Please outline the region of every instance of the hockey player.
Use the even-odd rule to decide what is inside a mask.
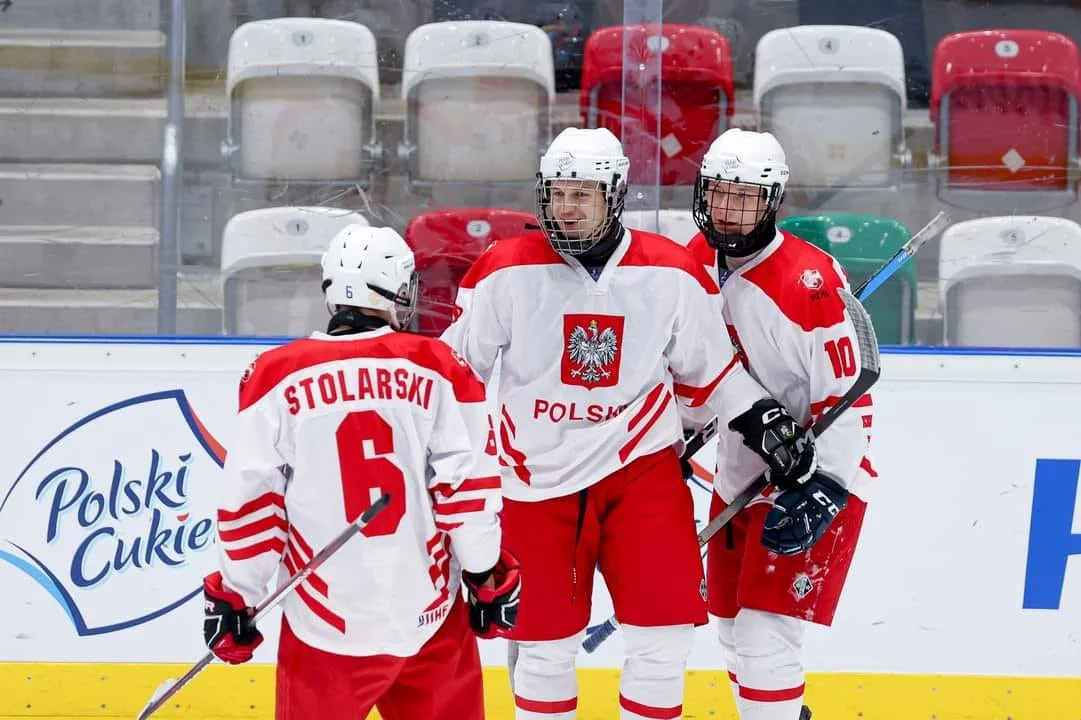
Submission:
[[[630,164],[616,138],[606,129],[565,129],[541,158],[537,192],[539,231],[499,242],[483,253],[463,279],[457,302],[457,318],[443,335],[487,381],[500,358],[498,387],[494,389],[504,489],[504,545],[519,558],[526,577],[517,624],[509,636],[517,642],[518,656],[512,671],[517,719],[560,720],[574,717],[577,700],[575,661],[589,618],[594,573],[599,564],[623,627],[627,653],[621,681],[619,717],[661,719],[681,716],[684,671],[695,626],[706,622],[703,570],[695,535],[692,502],[674,447],[682,438],[677,402],[706,420],[712,413],[733,424],[776,472],[797,482],[814,470],[815,453],[796,422],[748,376],[736,358],[719,319],[719,290],[687,249],[659,235],[625,230],[620,221]]]
[[[276,718],[365,718],[373,706],[394,720],[483,719],[482,674],[475,634],[491,638],[514,627],[519,584],[517,561],[500,547],[501,482],[488,424],[483,384],[460,356],[440,341],[402,332],[415,308],[417,284],[413,253],[393,229],[352,225],[339,232],[322,261],[323,288],[331,318],[328,330],[261,354],[241,379],[236,442],[227,457],[218,527],[220,570],[205,578],[205,641],[218,657],[232,664],[250,660],[263,635],[248,620],[276,572],[292,575],[385,491],[392,502],[356,537],[285,598],[278,655]],[[469,595],[469,609],[460,600],[459,567]]]
[[[720,640],[742,720],[797,720],[811,717],[803,706],[804,676],[801,655],[805,621],[830,626],[859,537],[865,506],[860,494],[874,474],[868,454],[872,399],[867,394],[816,440],[819,467],[807,478],[772,476],[772,487],[710,541],[707,562],[710,613],[718,617]],[[703,158],[694,194],[693,217],[700,231],[689,246],[721,281],[727,331],[751,375],[806,426],[841,398],[859,373],[860,355],[854,327],[836,290],[849,287],[844,272],[834,258],[801,239],[776,229],[775,218],[789,178],[784,152],[773,135],[732,129],[719,136]],[[754,454],[746,451],[738,434],[718,433],[718,460],[712,514],[717,514],[768,467]]]

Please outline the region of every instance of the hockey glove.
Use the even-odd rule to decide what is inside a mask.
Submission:
[[[204,638],[207,646],[220,659],[229,664],[239,664],[251,660],[255,649],[263,642],[263,636],[249,621],[255,610],[246,606],[243,599],[239,594],[224,587],[221,572],[215,572],[204,578]]]
[[[516,557],[507,550],[502,548],[497,564],[490,570],[479,574],[463,572],[463,580],[467,590],[471,627],[478,636],[484,638],[505,637],[515,626],[518,614],[521,584],[519,563]]]
[[[817,471],[804,484],[782,492],[775,500],[765,519],[761,542],[769,550],[780,555],[796,555],[807,551],[822,537],[837,514],[847,506],[849,492],[830,476]]]
[[[780,403],[772,399],[763,399],[754,403],[749,410],[733,419],[728,428],[741,434],[745,445],[761,457],[768,465],[770,482],[781,490],[791,489],[807,481],[817,468],[817,457],[814,445],[803,429]]]

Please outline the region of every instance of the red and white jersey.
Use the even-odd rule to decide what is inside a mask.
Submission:
[[[749,261],[723,278],[724,316],[730,336],[750,374],[805,427],[838,401],[853,383],[860,369],[859,347],[853,324],[836,290],[849,288],[845,272],[832,256],[790,233],[779,231],[773,241]],[[868,392],[816,439],[819,467],[859,497],[875,473],[870,462],[869,449],[873,402]],[[761,458],[742,444],[740,435],[722,426],[718,434],[718,465],[714,488],[728,503],[767,468]],[[716,278],[717,274],[716,253],[699,233],[688,246]]]
[[[741,367],[720,321],[721,297],[717,287],[687,249],[663,236],[628,230],[596,281],[576,259],[556,253],[540,231],[500,242],[483,253],[463,279],[457,301],[458,316],[442,336],[488,381],[499,358],[498,387],[493,395],[505,495],[517,501],[535,501],[567,495],[589,486],[641,457],[683,442],[677,401],[702,424],[715,414],[732,419],[766,394]]]
[[[310,646],[335,654],[412,656],[437,631],[458,592],[460,569],[483,573],[496,563],[501,541],[501,488],[482,382],[460,356],[439,340],[383,329],[335,337],[320,333],[261,354],[241,380],[236,441],[225,462],[223,498],[218,513],[219,558],[225,585],[241,594],[250,607],[265,598],[272,578],[282,582],[308,561],[385,492],[392,500],[361,534],[353,538],[283,601],[284,612],[295,634]]]

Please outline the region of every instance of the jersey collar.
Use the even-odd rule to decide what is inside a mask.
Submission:
[[[380,337],[395,332],[392,327],[387,326],[386,326],[358,333],[353,333],[341,335],[331,335],[325,332],[319,331],[313,332],[309,338],[313,339],[327,341],[352,341]]]
[[[781,229],[777,231],[774,238],[756,255],[749,261],[745,263],[738,268],[731,271],[731,275],[741,275],[752,269],[767,260],[781,245],[784,239]]]
[[[602,295],[607,293],[613,274],[627,252],[632,239],[632,230],[626,229],[619,244],[608,259],[602,271],[596,281],[578,259],[570,255],[562,255],[567,264],[579,277],[588,289],[588,293],[592,295]]]

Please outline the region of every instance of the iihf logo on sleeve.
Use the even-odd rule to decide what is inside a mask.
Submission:
[[[72,424],[35,452],[0,502],[0,560],[10,563],[41,585],[67,614],[80,636],[108,633],[147,622],[187,602],[200,591],[191,573],[175,572],[214,543],[215,495],[206,489],[213,487],[224,463],[224,450],[202,426],[181,389],[130,398],[93,412]],[[116,602],[117,597],[129,598],[130,602]]]

